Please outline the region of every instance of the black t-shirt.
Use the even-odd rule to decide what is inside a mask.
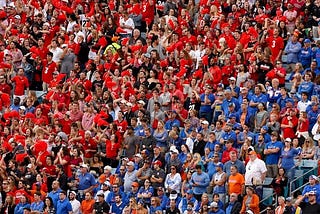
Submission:
[[[178,208],[176,208],[173,210],[172,211],[169,207],[167,210],[166,208],[166,214],[180,214],[180,212]]]
[[[95,210],[96,214],[98,214],[109,213],[110,207],[105,201],[101,203],[100,202],[96,202],[94,205],[93,209]]]
[[[311,205],[310,203],[302,202],[300,203],[300,207],[302,210],[303,214],[313,214],[320,213],[320,204],[316,203]]]

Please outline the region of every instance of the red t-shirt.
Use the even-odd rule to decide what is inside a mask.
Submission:
[[[24,95],[24,90],[29,87],[29,83],[27,78],[24,76],[16,76],[14,77],[13,77],[11,81],[14,82],[15,82],[15,87],[14,94],[18,96],[20,96]]]
[[[44,66],[43,70],[42,71],[42,78],[43,82],[44,82],[49,84],[53,79],[53,73],[57,68],[57,66],[55,62],[51,62]]]
[[[143,21],[146,21],[146,19],[150,19],[150,21],[153,21],[154,17],[154,13],[155,1],[151,0],[152,4],[150,4],[150,0],[144,0],[146,1],[142,2],[142,17]]]
[[[272,53],[271,58],[272,56],[272,61],[276,60],[275,59],[278,55],[280,51],[284,49],[284,43],[283,38],[279,36],[277,37],[276,37],[270,36],[272,37],[268,37],[266,40],[267,43],[269,48],[270,48]]]
[[[115,159],[117,156],[121,145],[119,144],[121,143],[111,143],[110,139],[109,141],[108,139],[106,142],[106,157],[111,159]]]

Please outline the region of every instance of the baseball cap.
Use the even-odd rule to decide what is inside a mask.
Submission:
[[[318,177],[315,175],[311,175],[310,174],[309,179],[313,179],[318,181]]]
[[[203,124],[209,125],[209,122],[206,120],[205,120],[200,123]]]
[[[134,162],[130,161],[127,163],[127,166],[134,166]]]
[[[224,84],[222,83],[220,83],[216,86],[224,88]]]
[[[96,195],[100,197],[104,197],[106,196],[102,193],[98,193],[100,194],[98,194]]]
[[[230,107],[235,107],[235,104],[232,102],[227,105]]]
[[[26,110],[25,106],[21,106],[18,108],[24,111]]]
[[[250,150],[249,155],[255,155],[258,154],[254,151],[251,151]]]
[[[148,58],[152,57],[151,56],[149,53],[145,53],[144,56]]]
[[[82,168],[86,168],[89,169],[89,166],[87,164],[83,164],[79,166]]]
[[[316,191],[310,191],[309,190],[308,195],[316,195]]]
[[[187,192],[187,194],[193,194],[193,190],[191,189],[190,188]]]
[[[210,208],[211,207],[217,208],[218,206],[217,202],[213,202],[210,204]]]
[[[236,78],[234,77],[230,77],[229,80],[232,81],[236,81]]]
[[[292,197],[287,197],[285,200],[285,201],[290,202],[292,201]]]
[[[70,191],[69,195],[70,194],[74,194],[76,197],[77,193],[74,191]]]
[[[306,39],[305,38],[304,43],[311,43],[310,39]]]
[[[286,137],[285,142],[290,142],[291,143],[292,142],[291,138],[287,138]]]
[[[139,187],[139,186],[138,182],[134,182],[130,185],[133,187]]]
[[[267,126],[263,126],[262,129],[266,131],[268,131],[268,127]]]
[[[175,200],[178,196],[177,192],[174,190],[172,191],[171,192],[169,198],[171,200]]]
[[[135,156],[135,157],[142,158],[142,155],[139,153],[138,152]]]
[[[162,162],[159,160],[157,160],[153,162],[153,165],[159,165],[161,167],[162,166]]]
[[[174,148],[170,150],[170,153],[174,153],[178,154],[180,152],[175,148]]]
[[[145,102],[142,100],[140,100],[136,103],[140,104],[145,105]]]
[[[215,164],[215,167],[221,167],[222,169],[223,165],[221,162],[217,162],[219,163]]]
[[[232,113],[229,115],[229,118],[236,118],[236,115]]]

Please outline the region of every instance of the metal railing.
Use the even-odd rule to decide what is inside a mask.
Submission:
[[[274,191],[273,193],[267,196],[259,202],[260,205],[265,201],[269,199],[271,197],[275,197],[275,199],[273,203],[269,205],[275,206],[277,203],[277,195]],[[263,210],[259,212],[262,214],[266,213],[267,209],[267,207]]]
[[[292,192],[296,192],[296,188],[295,190],[292,190],[292,187],[293,183],[304,177],[306,177],[304,176],[314,171],[317,167],[313,167],[313,168],[305,172],[300,176],[292,180],[289,185],[289,195],[293,194],[292,193]],[[301,187],[297,188],[300,189],[301,189]]]
[[[297,181],[302,178],[303,178],[308,174],[312,172],[318,168],[318,166],[315,166],[298,177],[292,180],[289,184],[288,196],[290,196],[294,195],[294,193],[302,189],[307,185],[309,185],[309,181],[298,187],[293,190],[292,189],[293,183]],[[261,200],[259,204],[261,204],[265,201],[266,201],[271,197],[275,197],[275,199],[271,205],[275,207],[275,206],[277,203],[277,195],[274,191],[273,193],[267,196],[262,200]],[[266,207],[265,209],[259,212],[262,214],[266,213],[267,209]],[[318,176],[319,177],[320,179],[320,176]]]

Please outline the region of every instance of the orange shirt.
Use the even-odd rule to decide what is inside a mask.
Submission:
[[[253,211],[254,214],[259,214],[260,212],[259,203],[260,201],[258,195],[254,194],[253,193],[251,201],[248,208],[252,211]],[[248,198],[248,196],[246,195],[243,200],[242,208],[241,209],[240,214],[245,214],[247,206],[246,207],[246,202]]]
[[[242,193],[242,188],[245,183],[244,176],[242,174],[238,173],[234,174],[236,175],[230,175],[228,180],[229,194],[233,193],[240,194]]]
[[[93,210],[93,207],[95,203],[95,200],[93,199],[89,200],[83,200],[81,204],[81,208],[82,214],[92,214]]]

